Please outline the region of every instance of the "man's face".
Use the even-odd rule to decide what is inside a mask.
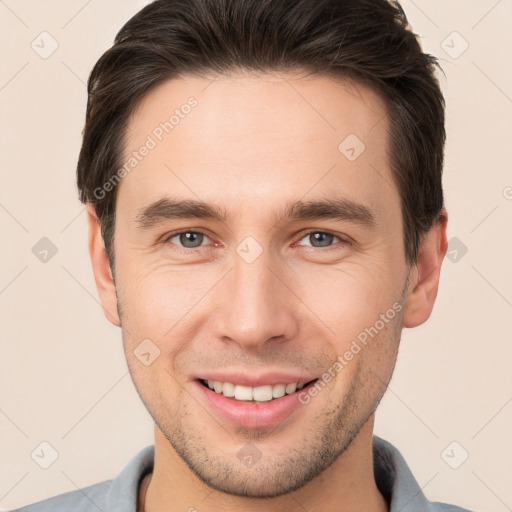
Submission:
[[[388,121],[384,104],[369,88],[323,77],[295,78],[288,74],[286,80],[275,75],[208,79],[182,78],[164,83],[149,93],[135,111],[127,130],[125,160],[145,144],[151,149],[123,179],[118,188],[114,247],[116,284],[126,357],[135,386],[159,428],[190,468],[209,486],[234,494],[254,496],[278,495],[300,487],[331,465],[370,419],[391,377],[399,343],[408,270],[404,255],[400,199],[388,165]],[[256,386],[318,380],[316,395],[311,386],[273,401],[241,402],[206,388],[202,378],[235,384],[255,382]],[[150,207],[163,200],[204,202],[227,214],[224,219],[201,217],[180,218],[171,204]],[[322,208],[309,208],[309,216],[285,216],[290,204],[336,201],[339,215],[320,216]],[[167,134],[159,124],[166,121],[180,108],[179,120]],[[198,103],[191,108],[182,108],[192,96]],[[321,377],[330,370],[329,383]],[[271,389],[278,395],[280,386]]]

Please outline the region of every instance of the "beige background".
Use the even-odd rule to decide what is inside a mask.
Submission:
[[[0,508],[7,509],[116,476],[137,451],[152,442],[152,423],[131,382],[124,359],[119,331],[106,321],[99,306],[87,252],[85,217],[75,189],[75,169],[85,111],[87,74],[124,22],[147,2],[132,0],[0,0],[2,62],[0,72],[0,131],[2,185],[0,189],[0,221],[2,228],[0,279],[1,340],[0,373]],[[510,317],[512,312],[512,149],[511,0],[403,0],[403,6],[416,33],[421,34],[424,49],[440,57],[447,77],[440,76],[448,104],[447,119],[448,138],[444,181],[449,222],[451,260],[445,259],[437,305],[428,323],[414,330],[405,330],[396,371],[377,415],[376,433],[399,447],[429,499],[451,502],[479,511],[496,512],[512,511],[512,380],[510,366],[512,358]],[[48,469],[42,469],[31,456],[45,440],[60,454]],[[48,237],[59,251],[44,264],[31,251],[42,237]],[[33,40],[39,52],[51,50],[52,39],[42,33],[46,30],[59,45],[56,51],[44,60],[31,46]],[[448,466],[460,463],[466,451],[470,455],[456,470]]]

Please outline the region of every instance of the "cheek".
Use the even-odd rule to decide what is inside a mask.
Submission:
[[[154,339],[157,343],[170,338],[176,332],[182,332],[186,325],[190,322],[191,314],[195,308],[200,311],[200,301],[214,286],[218,279],[217,272],[186,268],[173,268],[169,266],[156,266],[140,272],[132,264],[132,269],[128,269],[119,280],[120,284],[119,297],[123,312],[123,326],[131,333],[136,333],[137,337]]]
[[[381,271],[377,266],[347,266],[341,271],[332,271],[324,276],[320,272],[315,281],[316,284],[307,301],[315,312],[329,328],[330,332],[328,337],[334,356],[331,371],[338,376],[337,382],[340,390],[345,390],[358,380],[368,394],[376,393],[388,379],[393,368],[399,343],[402,306],[400,302],[401,295],[400,280]]]
[[[362,321],[359,326],[352,328],[352,335],[343,333],[338,339],[336,345],[336,359],[331,367],[336,376],[336,385],[342,394],[346,393],[348,389],[357,388],[357,393],[362,393],[372,399],[382,392],[392,374],[395,363],[400,340],[399,329],[401,323],[400,316],[394,309],[390,309],[388,314],[375,320]]]
[[[385,273],[380,265],[372,265],[367,262],[363,264],[357,263],[350,263],[330,268],[325,267],[312,270],[309,275],[297,276],[294,282],[294,288],[300,290],[298,294],[306,305],[312,310],[315,318],[319,318],[329,329],[330,333],[334,336],[339,350],[343,349],[346,343],[350,341],[379,321],[381,315],[391,310],[385,319],[391,323],[392,318],[396,316],[401,294],[401,280],[398,275],[394,276],[388,269]]]

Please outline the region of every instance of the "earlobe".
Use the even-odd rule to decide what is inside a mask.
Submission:
[[[101,227],[93,205],[88,205],[86,211],[88,227],[88,245],[94,276],[100,299],[105,315],[110,322],[116,326],[120,326],[120,321],[118,313],[116,290],[114,281],[110,267],[108,256],[106,252],[103,239],[101,233]]]
[[[447,212],[443,208],[438,219],[428,232],[423,235],[419,248],[417,261],[410,273],[410,279],[403,320],[404,327],[415,327],[422,324],[430,317],[437,295],[441,266],[447,250],[446,228],[447,224]]]

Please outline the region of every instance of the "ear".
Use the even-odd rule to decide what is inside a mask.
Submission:
[[[411,269],[409,277],[409,285],[403,320],[404,327],[415,327],[422,324],[430,317],[437,294],[441,268],[447,249],[446,227],[448,218],[446,210],[442,209],[439,218],[430,229],[421,239],[416,263]]]
[[[100,299],[105,315],[110,322],[116,326],[120,326],[120,321],[117,306],[117,299],[115,285],[101,232],[101,227],[93,205],[88,205],[86,211],[88,227],[88,245],[94,276]]]

